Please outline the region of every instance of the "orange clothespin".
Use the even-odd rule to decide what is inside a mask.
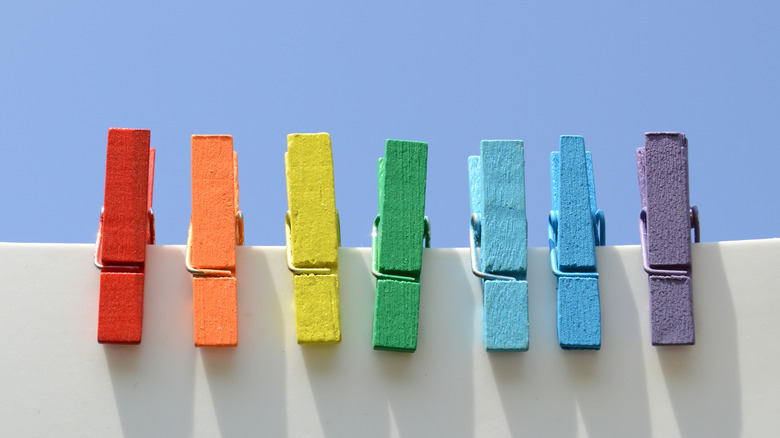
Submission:
[[[193,135],[191,140],[192,192],[192,213],[188,236],[186,256],[186,267],[193,275],[193,300],[194,344],[198,346],[237,346],[237,295],[235,246],[243,244],[243,215],[238,209],[237,156],[233,150],[232,135]]]
[[[94,263],[101,270],[97,340],[101,343],[136,344],[141,342],[142,330],[146,244],[154,244],[154,217],[152,209],[152,197],[155,150],[150,147],[150,130],[110,128],[108,132],[105,191],[96,244]]]

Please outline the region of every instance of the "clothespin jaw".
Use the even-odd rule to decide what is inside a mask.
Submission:
[[[482,140],[479,156],[468,157],[469,171],[471,215],[470,240],[472,272],[483,280],[483,342],[487,351],[527,351],[529,342],[527,263],[527,223],[525,211],[525,191],[523,142],[519,140]]]
[[[683,133],[645,133],[645,147],[637,149],[636,154],[642,208],[639,222],[644,268],[649,275],[651,338],[653,345],[692,345],[695,341],[691,277],[691,229],[694,229],[695,242],[699,242],[700,234],[698,208],[690,206],[688,175],[688,142]]]
[[[565,349],[600,349],[601,344],[600,305],[595,247],[605,245],[606,229],[604,213],[596,208],[595,187],[590,153],[585,150],[584,139],[580,136],[560,136],[560,151],[551,153],[551,180],[553,209],[550,213],[548,227],[551,264],[553,272],[558,278],[558,336],[560,346]]]
[[[145,260],[146,244],[154,244],[154,217],[152,209],[153,180],[155,151],[150,146],[150,130],[110,128],[108,134],[105,192],[97,236],[94,263],[101,271],[97,338],[99,343],[128,344],[139,344],[142,336]]]
[[[188,236],[186,256],[186,267],[193,275],[193,303],[194,345],[199,346],[236,346],[238,341],[237,318],[236,245],[243,245],[243,215],[238,208],[237,156],[233,150],[232,136],[226,135],[193,135],[191,140],[192,150],[192,213]]]
[[[339,343],[341,339],[338,270],[338,248],[340,244],[340,231],[338,214],[335,204],[335,190],[331,143],[329,133],[312,134],[290,134],[287,138],[287,151],[285,155],[286,178],[289,210],[286,215],[285,222],[288,268],[293,274],[297,339],[299,344]]]
[[[379,215],[375,218],[372,236],[372,272],[376,279],[376,296],[373,325],[373,349],[406,352],[415,352],[417,343],[423,240],[426,248],[430,246],[430,226],[428,218],[424,216],[427,169],[427,143],[395,140],[386,140],[385,157],[379,159],[378,168]]]

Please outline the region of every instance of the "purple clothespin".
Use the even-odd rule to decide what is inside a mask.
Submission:
[[[649,275],[651,335],[653,345],[689,345],[695,342],[691,278],[691,228],[694,228],[695,242],[699,242],[700,236],[698,213],[696,206],[690,207],[688,177],[688,156],[687,139],[683,133],[645,133],[645,147],[637,149],[636,154],[642,209],[640,213],[640,236],[643,254],[644,269]]]

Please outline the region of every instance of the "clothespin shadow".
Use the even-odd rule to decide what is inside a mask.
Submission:
[[[237,156],[233,149],[232,137],[228,135],[193,135],[191,140],[192,150],[192,213],[188,235],[185,265],[188,271],[193,274],[193,305],[194,345],[199,346],[236,346],[238,341],[237,318],[236,245],[243,245],[243,215],[238,208]]]
[[[108,132],[105,191],[95,249],[94,264],[100,271],[100,289],[97,339],[99,343],[124,344],[137,344],[141,342],[142,332],[146,245],[155,243],[152,202],[155,150],[150,147],[150,130],[111,128]]]
[[[691,229],[693,229],[695,243],[700,241],[700,231],[698,210],[696,206],[689,206],[688,145],[685,135],[681,133],[645,133],[645,147],[637,149],[636,156],[642,208],[639,223],[644,269],[648,274],[650,298],[651,339],[653,345],[689,345],[695,342],[693,309],[691,255]]]
[[[507,351],[527,351],[529,344],[528,293],[527,272],[527,226],[525,201],[524,160],[523,142],[519,140],[482,140],[479,155],[468,158],[469,170],[471,216],[470,241],[472,272],[482,280],[483,294],[482,328],[484,346],[488,352]]]
[[[341,339],[338,264],[338,248],[340,244],[340,230],[338,214],[335,204],[335,190],[331,143],[329,133],[288,135],[285,162],[288,202],[289,207],[285,220],[287,258],[288,268],[293,274],[297,340],[299,344],[339,343]]]
[[[373,349],[414,353],[417,346],[423,240],[426,248],[430,247],[430,224],[428,218],[424,216],[427,169],[427,143],[395,140],[386,140],[385,157],[378,160],[378,192],[379,214],[374,220],[372,236],[372,272],[376,279],[376,297],[373,324]]]
[[[560,136],[560,152],[551,152],[551,177],[553,209],[550,213],[548,226],[550,253],[552,270],[558,279],[558,337],[560,346],[564,349],[601,349],[601,317],[595,247],[604,245],[606,239],[605,220],[603,212],[597,209],[591,157],[590,152],[586,152],[583,136]]]

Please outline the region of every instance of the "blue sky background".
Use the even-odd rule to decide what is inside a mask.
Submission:
[[[434,248],[468,246],[468,156],[478,154],[481,139],[524,139],[530,246],[547,246],[546,220],[550,205],[549,158],[561,134],[581,134],[592,152],[599,208],[606,212],[608,244],[638,244],[639,199],[634,154],[646,131],[682,131],[689,137],[691,201],[700,207],[703,241],[767,238],[780,235],[776,182],[780,54],[779,6],[774,2],[508,2],[366,2],[291,2],[263,4],[210,2],[10,2],[2,7],[0,31],[0,187],[4,212],[0,217],[0,242],[94,242],[103,195],[107,128],[112,127],[148,128],[157,154],[154,200],[159,244],[185,244],[190,211],[190,134],[232,134],[239,157],[240,205],[246,216],[246,245],[283,245],[286,198],[283,157],[288,133],[329,131],[333,141],[337,206],[341,214],[342,246],[370,246],[371,223],[377,211],[376,162],[388,137],[429,142],[427,213],[432,223]]]

